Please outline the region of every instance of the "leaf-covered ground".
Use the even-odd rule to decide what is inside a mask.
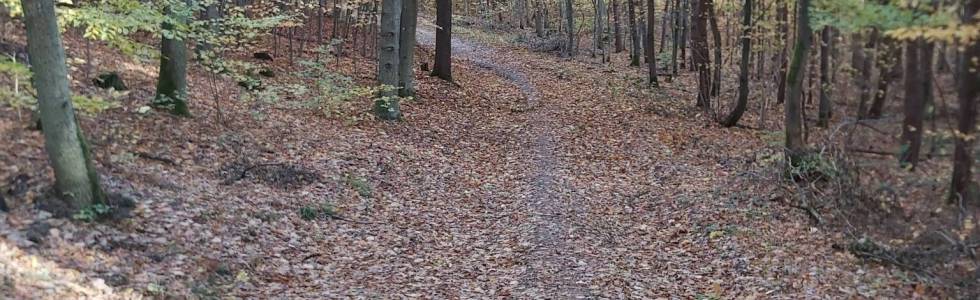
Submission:
[[[642,70],[627,68],[621,56],[609,66],[463,39],[456,41],[455,85],[418,73],[419,97],[403,104],[405,120],[389,123],[372,120],[363,110],[371,105],[367,98],[346,104],[332,116],[296,105],[303,99],[243,100],[233,81],[218,80],[217,102],[210,98],[208,77],[197,69],[192,75],[194,118],[173,118],[161,112],[139,113],[151,93],[154,68],[117,56],[98,66],[130,70],[137,90],[119,98],[123,107],[83,120],[109,189],[137,202],[130,218],[119,221],[86,223],[53,218],[31,207],[50,184],[40,133],[28,130],[14,109],[0,110],[0,132],[11,141],[0,146],[1,178],[10,178],[8,195],[19,202],[0,224],[0,294],[21,298],[107,297],[359,298],[615,298],[653,299],[658,298],[904,298],[945,295],[944,288],[921,285],[911,272],[863,262],[835,244],[842,242],[840,234],[811,225],[805,212],[785,205],[777,189],[762,179],[772,172],[767,158],[778,152],[759,131],[717,128],[693,110],[692,79],[687,74],[655,91],[644,87]],[[371,82],[371,61],[343,62],[333,68],[365,83]],[[274,83],[304,83],[290,74],[298,68],[276,59]],[[431,61],[431,29],[420,30],[420,61]],[[26,189],[14,191],[19,173]]]

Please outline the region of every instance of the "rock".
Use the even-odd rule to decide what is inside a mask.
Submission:
[[[130,282],[126,276],[119,273],[112,273],[104,275],[103,279],[105,283],[112,287],[118,287],[123,286],[128,284]]]
[[[111,72],[105,73],[99,75],[93,79],[93,84],[98,87],[105,89],[111,88],[118,91],[123,91],[128,89],[124,83],[120,75],[116,72]]]
[[[50,232],[51,227],[48,223],[44,222],[35,222],[27,227],[24,234],[26,239],[34,243],[39,244],[47,237]]]
[[[273,70],[266,68],[264,69],[259,70],[258,74],[262,76],[270,78],[274,78],[275,77],[275,73]]]
[[[237,85],[244,88],[248,91],[260,91],[265,89],[260,79],[250,77],[245,79],[244,79],[237,82]]]
[[[272,61],[273,59],[272,55],[270,53],[266,52],[257,52],[253,53],[253,58],[257,59],[262,60]]]

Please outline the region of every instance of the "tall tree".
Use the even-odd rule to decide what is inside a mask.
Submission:
[[[417,0],[403,0],[401,12],[399,43],[399,68],[398,72],[399,80],[399,95],[405,97],[414,96],[416,92],[414,84],[414,56],[416,41],[417,9]]]
[[[567,38],[566,43],[564,49],[564,55],[570,57],[574,55],[576,46],[575,41],[574,17],[573,4],[572,0],[564,0],[564,15],[566,24],[565,25],[567,33]]]
[[[958,70],[959,75],[958,88],[959,115],[957,125],[957,131],[955,135],[955,147],[954,152],[952,181],[950,193],[950,200],[963,200],[974,205],[979,205],[980,195],[976,184],[973,180],[972,168],[974,164],[973,147],[975,143],[975,130],[977,122],[977,103],[980,99],[980,72],[980,41],[974,40],[963,51]],[[966,3],[964,11],[964,23],[976,25],[980,22],[977,16],[980,11],[980,0],[971,0]]]
[[[162,39],[160,47],[161,51],[159,74],[153,105],[167,109],[172,113],[179,116],[191,116],[187,103],[187,50],[184,38],[177,30],[178,26],[187,23],[186,9],[175,7],[183,4],[172,0],[166,9],[169,17],[162,25]]]
[[[832,109],[829,92],[832,82],[830,82],[830,61],[831,57],[830,53],[832,48],[832,30],[830,26],[825,26],[821,31],[821,40],[819,58],[820,85],[818,111],[818,126],[827,127],[831,116]]]
[[[872,29],[869,35],[867,43],[860,43],[857,35],[855,35],[853,60],[852,64],[858,71],[856,80],[859,92],[859,104],[857,117],[863,120],[866,116],[868,102],[871,97],[871,82],[872,70],[871,70],[873,58],[869,57],[875,45],[877,38],[877,30]]]
[[[812,40],[812,34],[809,22],[809,16],[810,0],[797,0],[796,41],[787,74],[787,82],[789,86],[789,93],[784,104],[785,150],[786,161],[790,167],[796,167],[802,162],[805,151],[805,146],[803,138],[803,108],[802,104],[803,76],[806,72],[806,58],[809,57],[809,52]]]
[[[877,118],[881,117],[884,107],[885,102],[891,83],[900,77],[902,72],[901,55],[901,49],[892,38],[886,38],[881,42],[881,47],[884,48],[884,55],[879,55],[877,61],[878,68],[881,72],[878,81],[876,91],[872,102],[866,116],[869,118]]]
[[[722,41],[721,34],[719,29],[714,5],[712,4],[706,8],[714,47],[713,48],[714,60],[713,75],[711,83],[710,95],[714,97],[718,96],[720,92],[722,75]]]
[[[59,207],[50,208],[60,215],[69,215],[80,209],[96,203],[104,203],[104,197],[97,172],[93,163],[83,135],[76,119],[70,95],[67,66],[56,17],[54,1],[38,0],[21,0],[27,36],[28,53],[30,58],[34,84],[37,88],[38,108],[42,125],[46,151],[55,174],[56,188],[61,197],[57,203]]]
[[[779,70],[777,76],[777,104],[781,104],[784,102],[786,95],[786,90],[788,66],[788,50],[790,42],[788,16],[788,0],[779,1],[777,9],[777,19],[779,34],[777,39],[782,42],[777,58],[779,66]]]
[[[613,27],[614,43],[614,51],[617,53],[624,51],[624,45],[621,30],[622,25],[621,22],[621,12],[619,8],[619,0],[612,0]]]
[[[374,104],[375,115],[382,120],[397,120],[401,116],[398,96],[400,57],[400,29],[403,0],[382,0],[381,24],[379,37],[378,72],[378,82],[384,87],[379,97]]]
[[[631,51],[630,55],[631,61],[630,66],[640,66],[640,49],[641,43],[638,32],[637,28],[636,19],[636,14],[634,0],[627,0],[628,10],[629,25],[631,42]]]
[[[707,37],[707,10],[709,6],[713,5],[713,0],[696,0],[693,9],[691,16],[691,49],[695,70],[697,71],[698,85],[698,91],[697,104],[707,113],[711,112],[711,98],[710,94],[711,76],[710,60]]]
[[[656,32],[655,27],[655,0],[647,0],[647,25],[648,27],[646,31],[649,43],[645,49],[647,57],[648,71],[648,84],[653,87],[658,87],[659,85],[657,78],[657,74],[658,72],[656,64],[656,56],[654,44],[654,36]]]
[[[749,90],[749,70],[752,34],[752,11],[753,7],[752,0],[745,0],[743,8],[743,18],[742,23],[743,29],[741,39],[741,57],[739,69],[739,78],[738,97],[735,107],[722,123],[725,127],[735,126],[746,110]]]
[[[914,170],[918,163],[921,146],[926,104],[929,102],[931,80],[927,75],[932,66],[932,44],[920,37],[907,43],[906,52],[905,88],[904,115],[901,139],[902,150],[899,159],[901,164],[909,166]]]
[[[601,60],[605,61],[604,36],[604,22],[606,14],[605,2],[602,0],[595,0],[596,6],[596,10],[594,19],[593,48],[592,58],[596,56],[596,54],[601,54]]]
[[[452,21],[452,0],[437,0],[436,40],[435,59],[433,70],[431,75],[448,81],[452,81],[451,54],[452,49],[451,45]]]

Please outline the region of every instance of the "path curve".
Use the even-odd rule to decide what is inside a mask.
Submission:
[[[529,150],[532,160],[528,163],[532,170],[532,175],[526,183],[532,193],[526,203],[531,222],[529,237],[530,249],[526,271],[522,278],[521,287],[528,296],[564,299],[580,299],[589,298],[588,277],[589,266],[582,258],[577,256],[568,241],[573,233],[571,219],[584,217],[571,203],[560,201],[556,195],[561,185],[556,178],[559,163],[555,154],[554,130],[550,117],[544,113],[548,110],[540,108],[540,93],[522,68],[497,59],[501,53],[491,47],[475,42],[452,37],[452,54],[455,61],[464,60],[491,71],[517,86],[527,99],[529,110]],[[435,26],[430,24],[419,24],[416,36],[419,45],[434,48],[435,40]]]

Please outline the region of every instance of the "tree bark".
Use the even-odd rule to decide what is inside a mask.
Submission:
[[[819,97],[818,121],[817,125],[821,127],[827,127],[832,113],[832,105],[829,94],[832,83],[830,80],[830,52],[832,48],[832,30],[830,26],[825,26],[821,32],[821,39],[819,59],[820,84]]]
[[[640,47],[641,43],[639,38],[636,21],[636,16],[634,0],[627,0],[628,8],[628,13],[631,41],[631,66],[640,66]]]
[[[447,81],[452,81],[451,55],[452,51],[451,41],[452,37],[452,0],[437,0],[436,40],[435,61],[431,75],[436,76]]]
[[[647,0],[647,9],[648,7],[647,16],[647,38],[649,41],[647,47],[645,48],[646,54],[648,58],[647,62],[648,66],[648,84],[652,87],[658,87],[659,85],[657,78],[657,74],[656,57],[654,43],[654,36],[656,32],[655,27],[656,22],[655,19],[655,0]]]
[[[980,42],[974,40],[962,53],[961,62],[958,66],[959,79],[958,83],[959,87],[958,95],[959,109],[959,115],[957,123],[957,132],[955,136],[955,143],[951,189],[949,195],[950,201],[955,202],[959,200],[980,207],[977,184],[973,181],[972,167],[974,163],[973,148],[975,141],[975,130],[977,122],[977,103],[980,99],[980,75]],[[979,21],[974,17],[980,10],[980,0],[972,0],[965,4],[964,23],[976,25]]]
[[[739,120],[744,113],[747,107],[747,101],[749,90],[749,69],[751,48],[752,24],[752,11],[753,7],[752,0],[745,0],[743,10],[743,19],[742,23],[743,29],[742,33],[741,58],[739,72],[739,84],[737,101],[735,107],[722,123],[723,126],[730,127],[736,125]]]
[[[777,87],[777,104],[781,104],[784,102],[786,95],[786,90],[788,66],[788,56],[787,58],[789,43],[788,8],[787,1],[780,1],[777,10],[777,21],[780,33],[779,40],[783,43],[778,56],[779,69]]]
[[[711,75],[710,61],[707,37],[707,10],[709,6],[713,5],[713,0],[696,0],[691,17],[691,47],[692,57],[694,64],[693,66],[697,72],[698,84],[698,94],[697,103],[709,116],[711,111],[711,97],[710,93]]]
[[[567,33],[567,39],[564,51],[564,56],[569,57],[574,56],[576,47],[575,42],[574,15],[572,0],[564,0],[564,5],[565,17]]]
[[[866,118],[868,101],[871,99],[871,88],[872,64],[872,59],[869,55],[874,47],[877,39],[877,30],[872,29],[867,43],[862,46],[855,38],[854,42],[858,45],[855,53],[854,66],[858,71],[858,78],[856,81],[858,85],[859,103],[857,118],[861,119]]]
[[[803,76],[806,72],[806,60],[808,56],[812,40],[809,22],[809,12],[810,0],[798,0],[797,4],[796,39],[792,58],[787,73],[787,81],[789,88],[784,110],[785,150],[786,161],[791,168],[800,165],[805,154],[805,146],[803,136],[803,107],[802,103],[803,81]]]
[[[886,38],[881,44],[884,49],[885,54],[879,56],[877,60],[878,68],[882,73],[879,78],[873,100],[867,114],[867,118],[880,118],[883,112],[885,102],[890,85],[893,81],[900,77],[902,69],[901,50],[894,40]]]
[[[722,74],[722,41],[720,31],[718,27],[717,18],[715,14],[715,9],[713,5],[707,7],[707,10],[709,23],[714,45],[714,63],[713,78],[711,85],[710,95],[713,97],[717,97],[720,93]]]
[[[173,32],[178,27],[170,21],[183,23],[187,22],[187,16],[177,14],[177,10],[168,7],[167,11],[172,20],[163,22],[162,27],[164,32],[170,32],[171,38],[167,38],[167,34],[163,34],[161,45],[161,52],[159,74],[153,105],[169,110],[172,114],[180,116],[191,116],[187,103],[187,52],[185,40],[181,37],[177,37]]]
[[[414,80],[415,75],[414,68],[414,56],[416,41],[417,9],[417,0],[403,0],[400,21],[399,48],[399,95],[403,97],[415,96],[416,91]]]
[[[614,47],[614,51],[617,53],[624,51],[624,45],[621,30],[622,25],[621,22],[621,13],[618,0],[612,0],[613,20]]]
[[[378,72],[378,81],[383,87],[379,97],[374,104],[374,113],[381,120],[397,120],[401,117],[397,89],[399,82],[398,72],[400,64],[399,48],[400,44],[400,29],[403,0],[382,0],[381,24],[379,37]]]
[[[28,51],[30,58],[34,86],[37,87],[38,108],[43,130],[46,151],[55,175],[55,186],[60,195],[56,203],[58,207],[49,208],[55,213],[61,216],[69,216],[80,209],[105,201],[97,172],[91,159],[89,150],[75,116],[68,81],[68,71],[60,35],[53,1],[35,0],[22,0],[22,4],[27,37]]]
[[[906,82],[904,108],[905,112],[903,121],[901,145],[902,149],[899,161],[904,165],[908,165],[914,170],[918,162],[921,147],[924,116],[927,95],[925,89],[926,79],[921,68],[925,68],[925,62],[923,58],[923,51],[927,43],[920,39],[906,43],[906,68],[905,72]]]

